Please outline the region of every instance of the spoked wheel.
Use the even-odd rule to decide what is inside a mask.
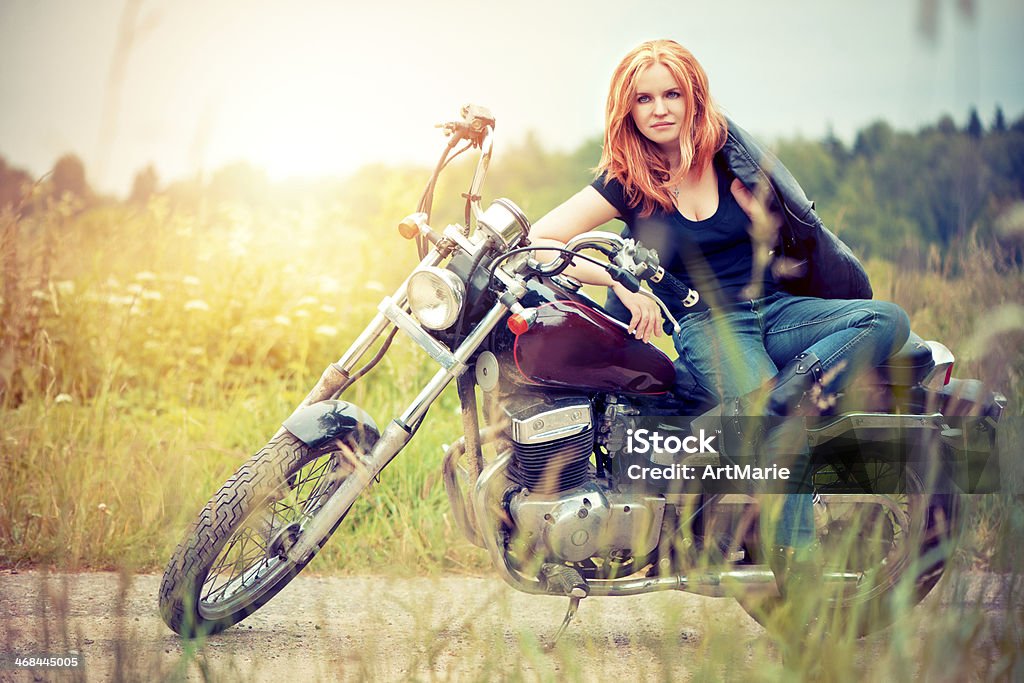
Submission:
[[[366,486],[362,477],[349,477],[357,465],[349,448],[333,445],[312,449],[287,432],[273,440],[239,469],[207,504],[181,544],[177,548],[165,572],[160,591],[160,611],[167,625],[185,637],[216,633],[240,621],[267,602],[304,568],[316,552],[303,558],[289,557],[289,552],[332,494],[344,485]],[[317,550],[331,533],[315,541]]]
[[[884,627],[893,621],[902,608],[917,604],[937,584],[954,549],[955,528],[959,512],[959,497],[951,493],[929,493],[935,490],[934,481],[929,485],[918,469],[913,467],[899,468],[888,462],[863,463],[855,478],[833,467],[821,467],[812,475],[819,498],[815,504],[815,522],[824,571],[859,575],[859,581],[842,584],[829,584],[826,588],[827,604],[818,613],[839,620],[831,626],[851,630],[861,636]],[[739,601],[753,618],[766,625],[770,624],[772,615],[782,604],[780,597],[746,601]],[[885,490],[879,482],[895,476],[902,478],[905,493],[885,495],[860,493],[866,478],[875,484],[874,490]],[[901,604],[894,603],[894,591],[900,583],[910,588]]]

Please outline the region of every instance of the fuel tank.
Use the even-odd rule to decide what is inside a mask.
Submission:
[[[661,351],[630,336],[625,325],[606,314],[596,302],[549,279],[529,282],[529,291],[522,301],[523,306],[537,309],[537,319],[524,334],[515,335],[503,324],[492,338],[492,350],[499,359],[502,377],[519,385],[643,395],[660,394],[670,391],[675,381],[675,371],[671,359]]]

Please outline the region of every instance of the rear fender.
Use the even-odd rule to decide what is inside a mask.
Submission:
[[[301,408],[291,415],[283,424],[284,428],[307,445],[314,448],[325,444],[335,439],[353,437],[356,443],[364,452],[368,452],[379,438],[380,433],[372,417],[356,405],[345,401],[335,400],[325,400]]]

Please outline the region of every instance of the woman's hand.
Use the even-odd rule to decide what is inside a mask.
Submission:
[[[625,288],[622,284],[616,282],[612,286],[613,290],[623,304],[630,312],[632,317],[628,325],[628,332],[644,342],[649,342],[652,336],[660,336],[662,332],[662,320],[660,307],[652,298],[638,293],[634,293]]]

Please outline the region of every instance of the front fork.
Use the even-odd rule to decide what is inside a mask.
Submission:
[[[321,510],[308,524],[288,555],[296,561],[306,558],[317,550],[364,489],[407,444],[429,408],[451,381],[464,373],[470,358],[510,309],[499,300],[457,348],[451,352],[427,335],[419,336],[410,326],[406,292],[408,278],[399,288],[393,297],[385,298],[376,317],[341,359],[327,368],[314,388],[296,410],[337,395],[351,383],[351,371],[358,360],[392,324],[406,331],[442,366],[401,415],[389,423],[369,453],[357,455],[361,464],[328,499]],[[433,249],[420,266],[435,265],[444,257]]]

